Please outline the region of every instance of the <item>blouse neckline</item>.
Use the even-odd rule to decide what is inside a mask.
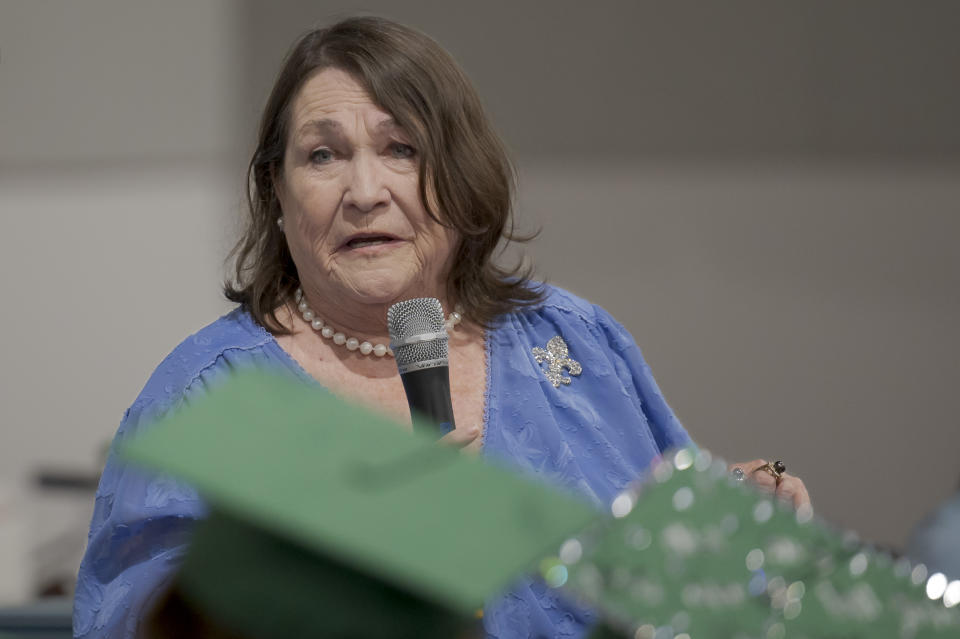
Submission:
[[[277,341],[274,335],[261,325],[245,310],[241,309],[244,322],[248,324],[261,339],[268,352],[286,368],[292,372],[297,378],[326,392],[331,392],[304,369],[302,365],[284,349]],[[490,400],[493,388],[493,352],[494,340],[492,334],[496,328],[484,330],[484,353],[485,381],[483,395],[481,440],[479,450],[480,455],[485,453],[489,426]]]

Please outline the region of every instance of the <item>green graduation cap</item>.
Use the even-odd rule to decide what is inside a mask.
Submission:
[[[947,597],[937,601],[921,586],[927,570],[863,545],[852,534],[843,533],[816,519],[809,507],[796,510],[731,479],[726,464],[702,450],[679,449],[655,464],[646,483],[631,486],[612,502],[611,516],[565,542],[558,557],[566,566],[555,584],[598,609],[603,622],[590,639],[703,639],[739,637],[745,639],[821,639],[832,636],[853,639],[936,639],[960,636],[960,606]]]
[[[199,525],[175,583],[184,600],[219,627],[249,639],[302,636],[361,637],[468,637],[482,603],[523,573],[535,569],[539,560],[598,516],[594,507],[570,495],[440,445],[427,435],[406,432],[385,418],[342,401],[317,388],[266,373],[251,371],[239,374],[126,444],[121,452],[130,461],[192,483],[211,506],[211,516]]]

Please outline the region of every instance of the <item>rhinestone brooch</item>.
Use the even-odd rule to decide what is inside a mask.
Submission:
[[[571,384],[571,378],[563,374],[563,369],[566,368],[571,376],[580,376],[582,369],[580,363],[569,357],[569,349],[562,337],[558,335],[548,341],[546,350],[537,346],[532,349],[533,356],[538,364],[548,363],[544,374],[555,388]]]

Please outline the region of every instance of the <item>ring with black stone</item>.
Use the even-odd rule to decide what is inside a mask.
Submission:
[[[764,471],[774,477],[777,487],[781,483],[783,474],[786,472],[786,466],[782,461],[778,460],[772,463],[768,462],[758,467],[751,472],[751,475],[759,471]]]

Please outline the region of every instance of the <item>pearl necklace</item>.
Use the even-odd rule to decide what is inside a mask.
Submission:
[[[348,337],[342,332],[338,332],[319,318],[309,306],[303,294],[302,288],[298,287],[295,292],[295,300],[297,304],[297,308],[303,318],[314,330],[319,332],[325,339],[331,339],[337,345],[345,346],[348,350],[357,351],[364,355],[372,354],[378,357],[382,357],[388,354],[393,355],[392,349],[382,343],[372,344],[368,341],[360,341],[354,337]],[[445,329],[449,332],[462,321],[462,310],[459,305],[447,317],[444,323]]]

